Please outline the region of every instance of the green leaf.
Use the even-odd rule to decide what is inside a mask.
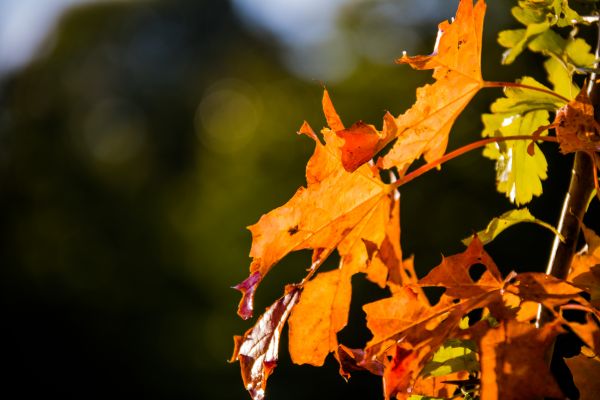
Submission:
[[[511,8],[511,12],[515,19],[524,25],[528,25],[530,24],[543,22],[547,19],[546,14],[543,10],[534,9],[528,8],[516,7]]]
[[[461,371],[475,372],[481,370],[477,360],[475,343],[469,340],[449,339],[436,351],[432,359],[424,367],[421,373],[424,377],[429,376],[438,377]]]
[[[581,21],[581,17],[574,10],[569,7],[568,0],[519,0],[519,6],[523,11],[522,13],[527,15],[528,19],[524,19],[524,24],[534,18],[533,20],[538,21],[542,18],[546,19],[554,25],[561,27],[571,26]],[[514,12],[513,10],[513,15],[520,21],[521,21]]]
[[[528,203],[535,196],[539,196],[542,192],[541,181],[547,179],[547,161],[538,146],[534,143],[534,156],[529,155],[527,151],[528,142],[519,140],[505,142],[501,144],[495,143],[488,145],[484,150],[483,155],[496,161],[496,176],[497,190],[507,196],[511,202],[519,205]],[[483,120],[486,127],[484,134],[491,129],[495,129],[496,136],[508,136],[523,135],[533,133],[538,127],[549,124],[549,113],[543,109],[527,113],[523,116],[517,115],[504,116],[499,127],[497,125],[500,115],[483,114]]]
[[[514,225],[521,223],[534,223],[550,230],[556,235],[562,238],[559,232],[551,225],[534,217],[527,208],[522,208],[509,211],[491,220],[487,227],[483,230],[477,232],[477,236],[484,245],[492,241],[502,232],[506,229]],[[463,243],[468,246],[472,240],[472,236],[471,236],[462,240]]]
[[[544,67],[547,71],[548,79],[552,84],[555,92],[569,99],[574,99],[580,90],[576,85],[572,83],[572,73],[568,71],[568,66],[563,62],[554,57],[551,57],[544,62]]]
[[[561,43],[564,39],[549,29],[554,26],[562,27],[573,26],[583,20],[574,10],[569,7],[567,0],[524,0],[519,2],[519,6],[511,9],[513,16],[527,28],[500,32],[498,42],[504,47],[509,48],[503,53],[502,64],[511,64],[521,52],[527,47],[534,51],[543,52],[544,54],[553,53],[558,54],[563,52],[558,49],[564,49],[565,45]]]
[[[591,51],[591,46],[584,40],[580,38],[570,40],[566,46],[565,52],[570,62],[574,65],[578,67],[592,67],[596,60],[594,56]]]
[[[549,22],[545,21],[544,22],[527,25],[526,29],[520,40],[519,40],[511,46],[508,46],[509,42],[511,45],[516,36],[516,33],[508,34],[505,33],[506,31],[501,32],[498,39],[499,43],[505,47],[509,47],[510,48],[503,53],[502,60],[502,64],[509,64],[513,62],[519,54],[523,51],[530,41],[534,39],[541,34],[548,30],[551,26]],[[510,41],[507,40],[507,34],[510,38]]]
[[[538,36],[529,43],[528,47],[531,51],[541,53],[545,55],[554,55],[561,58],[563,54],[567,45],[567,40],[562,37],[557,33],[552,30],[547,30]]]
[[[483,137],[500,137],[531,134],[541,126],[549,124],[549,111],[555,111],[564,105],[565,101],[551,94],[520,87],[510,87],[505,89],[506,97],[498,99],[491,106],[492,114],[483,114],[482,119],[484,124]],[[510,141],[501,143],[488,144],[483,152],[484,156],[496,161],[497,183],[498,191],[505,194],[514,203],[518,205],[525,204],[535,196],[539,196],[542,192],[541,180],[546,179],[547,164],[544,155],[534,143],[534,155],[530,156],[527,151],[528,141]],[[549,91],[550,89],[530,77],[524,77],[518,82],[524,85],[536,87]]]

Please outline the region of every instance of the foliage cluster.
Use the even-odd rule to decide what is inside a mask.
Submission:
[[[250,276],[235,287],[243,293],[237,314],[246,320],[253,316],[253,296],[262,279],[280,260],[293,251],[312,249],[312,262],[303,280],[285,287],[284,294],[269,307],[243,336],[236,336],[232,361],[239,360],[244,384],[254,400],[264,399],[267,379],[276,366],[282,329],[289,324],[289,352],[294,363],[321,366],[331,352],[340,364],[340,374],[347,379],[356,369],[382,376],[385,398],[407,399],[438,398],[526,399],[542,397],[563,398],[565,394],[548,369],[547,360],[558,335],[571,335],[581,342],[579,353],[567,361],[583,399],[594,391],[593,380],[600,370],[600,238],[580,221],[587,246],[571,260],[569,276],[563,277],[531,272],[513,272],[504,277],[483,247],[505,229],[517,223],[532,222],[553,230],[563,241],[560,231],[534,217],[526,208],[517,208],[493,219],[487,228],[465,240],[466,251],[443,259],[441,263],[420,279],[415,274],[412,258],[403,257],[400,242],[400,187],[451,159],[478,148],[496,163],[497,189],[519,207],[542,193],[542,182],[547,176],[547,162],[538,144],[543,141],[556,142],[561,153],[583,153],[593,161],[593,183],[598,190],[597,169],[600,165],[600,131],[588,93],[595,85],[596,58],[587,42],[577,36],[577,26],[590,23],[590,18],[581,16],[563,0],[523,0],[511,11],[524,28],[500,32],[499,43],[507,48],[502,61],[509,64],[526,49],[546,55],[544,65],[551,88],[526,75],[515,82],[489,82],[481,76],[482,31],[486,5],[484,1],[461,0],[454,20],[440,23],[437,41],[432,55],[403,56],[397,61],[419,70],[432,70],[434,82],[417,89],[416,103],[400,116],[385,113],[381,129],[359,121],[348,127],[341,121],[326,90],[322,106],[328,126],[321,130],[324,143],[305,121],[299,132],[315,141],[315,150],[306,167],[307,187],[301,187],[287,203],[263,216],[251,227],[252,237]],[[362,349],[349,348],[338,342],[338,333],[346,326],[352,295],[351,277],[363,273],[367,279],[388,290],[391,296],[363,306],[372,338]],[[483,114],[483,139],[447,153],[448,137],[454,122],[480,89],[504,87],[504,96],[493,103],[490,114]],[[318,270],[336,249],[340,257],[339,268],[324,272]],[[435,303],[424,294],[424,287],[443,287],[444,294]],[[589,85],[578,88],[576,76],[593,73]],[[423,156],[427,164],[410,169]],[[570,26],[572,31],[565,37],[563,31]]]

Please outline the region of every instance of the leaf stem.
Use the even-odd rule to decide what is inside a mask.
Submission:
[[[571,100],[553,91],[539,87],[529,85],[525,85],[520,83],[514,82],[503,82],[489,81],[485,81],[483,87],[488,88],[500,88],[513,87],[532,90],[544,93],[555,97],[567,103]]]
[[[398,180],[392,183],[393,188],[397,188],[407,183],[429,171],[447,162],[468,152],[484,146],[491,143],[496,143],[515,140],[532,140],[532,135],[515,135],[517,136],[497,137],[482,139],[459,148],[448,153],[438,159],[428,163],[411,172]],[[537,140],[557,143],[557,137],[546,136],[534,138]]]

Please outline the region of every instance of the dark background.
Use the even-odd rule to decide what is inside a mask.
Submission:
[[[239,294],[229,288],[248,275],[250,235],[246,228],[266,212],[286,201],[304,181],[304,167],[314,145],[294,133],[305,119],[316,129],[324,125],[319,104],[324,83],[347,125],[359,119],[379,125],[385,109],[397,115],[412,104],[416,87],[431,80],[431,74],[392,64],[405,48],[412,54],[429,54],[435,40],[437,22],[453,15],[457,1],[439,0],[432,18],[404,19],[406,9],[416,3],[405,1],[349,1],[337,18],[337,32],[346,42],[352,64],[337,76],[297,70],[324,57],[328,63],[346,62],[337,58],[338,44],[324,45],[317,51],[304,51],[304,58],[289,58],[289,45],[272,32],[250,23],[226,1],[162,1],[96,3],[75,8],[65,14],[34,62],[0,79],[0,296],[3,304],[0,397],[14,399],[57,396],[63,399],[137,398],[150,399],[247,399],[237,364],[227,364],[234,336],[251,327],[235,315]],[[405,255],[414,254],[421,275],[447,255],[464,250],[460,240],[512,206],[494,187],[494,164],[475,151],[402,188],[402,244]],[[377,398],[381,391],[379,378],[358,374],[345,384],[331,359],[324,368],[291,365],[283,340],[280,364],[269,382],[268,396],[273,399]],[[544,270],[553,235],[538,226],[523,224],[500,236],[488,249],[503,271]],[[510,16],[511,1],[490,1],[485,24],[483,75],[488,80],[513,80],[525,74],[545,80],[540,57],[525,54],[511,67],[500,67],[501,48],[494,41],[499,30],[517,26]],[[549,175],[542,198],[534,200],[530,208],[536,217],[556,223],[573,156],[549,156]],[[260,311],[280,295],[284,284],[299,280],[310,256],[303,252],[283,261],[264,281],[258,293],[256,309]],[[479,116],[501,91],[483,90],[454,125],[449,149],[478,139],[482,126]],[[351,321],[356,327],[365,321],[359,305],[386,295],[357,276]],[[364,327],[343,330],[343,342],[357,346],[369,337]],[[595,201],[585,222],[598,230],[598,205]],[[548,155],[555,153],[552,146],[544,145]],[[412,34],[409,48],[402,41]]]

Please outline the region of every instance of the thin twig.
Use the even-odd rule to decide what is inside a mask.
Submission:
[[[568,192],[566,193],[557,228],[558,232],[566,239],[562,242],[558,236],[555,236],[546,271],[547,274],[563,279],[567,277],[575,251],[580,231],[580,224],[585,214],[590,197],[595,187],[594,178],[594,163],[589,154],[579,151],[575,156]],[[600,109],[600,88],[596,82],[597,76],[594,71],[590,76],[587,91],[594,107],[596,120]],[[535,325],[539,327],[553,319],[553,315],[540,306]],[[600,56],[600,21],[598,27],[598,36],[595,54],[597,60]],[[598,61],[594,65],[594,69],[598,69]]]
[[[447,162],[468,152],[484,146],[488,144],[516,140],[530,140],[552,142],[556,143],[557,141],[556,137],[546,136],[539,136],[534,138],[530,135],[515,135],[517,136],[495,137],[482,139],[459,148],[446,154],[440,158],[424,165],[396,181],[392,183],[393,188],[397,188],[415,179],[425,173]]]
[[[505,88],[509,87],[526,89],[541,92],[555,97],[567,103],[571,100],[553,91],[535,86],[527,85],[515,82],[504,82],[488,81],[484,81],[484,88]]]

